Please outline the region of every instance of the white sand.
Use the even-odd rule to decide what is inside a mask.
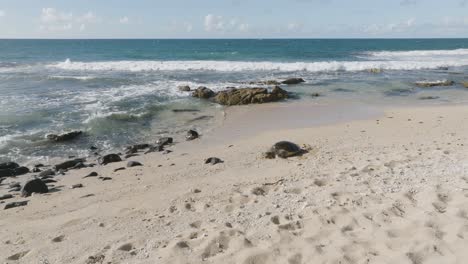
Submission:
[[[231,137],[213,142],[208,134],[198,141],[177,144],[171,148],[174,152],[167,155],[156,153],[133,158],[145,165],[113,173],[114,168],[125,166],[126,162],[116,163],[102,167],[73,171],[64,176],[58,176],[63,191],[29,197],[29,206],[0,211],[0,259],[6,263],[241,263],[249,264],[284,263],[397,263],[401,264],[442,263],[468,263],[468,245],[468,109],[464,106],[388,109],[384,115],[375,119],[286,130],[276,129],[243,137]],[[302,157],[268,160],[262,158],[262,153],[278,140],[286,140],[311,146],[311,151]],[[104,182],[94,178],[81,179],[92,170],[114,179]],[[204,164],[204,158],[217,156],[226,162],[213,166]],[[85,188],[71,190],[67,187],[81,182]],[[26,198],[16,197],[8,201],[20,201]]]

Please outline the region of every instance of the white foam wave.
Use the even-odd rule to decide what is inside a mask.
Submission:
[[[49,79],[62,80],[78,80],[83,81],[92,80],[97,78],[99,77],[93,76],[67,76],[57,75],[53,75],[48,77]]]
[[[162,71],[187,71],[191,70],[208,71],[234,72],[253,71],[273,71],[288,72],[303,71],[310,72],[363,71],[372,69],[393,70],[410,70],[433,69],[441,67],[455,67],[468,65],[468,58],[450,58],[452,59],[436,60],[431,59],[423,60],[398,60],[350,61],[301,62],[252,62],[230,61],[119,61],[97,62],[74,62],[68,61],[55,64],[48,66],[64,70],[93,72],[96,71],[116,71],[139,72]]]
[[[468,56],[468,49],[456,49],[454,50],[424,50],[402,51],[385,51],[373,52],[369,52],[368,55],[376,57],[392,57],[390,58],[397,57],[403,58],[406,57],[429,57],[452,56]]]

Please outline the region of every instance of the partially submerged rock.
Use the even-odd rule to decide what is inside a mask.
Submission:
[[[258,84],[263,85],[280,85],[281,83],[275,80],[265,80],[261,81],[253,81],[248,83],[252,85]]]
[[[281,82],[282,84],[286,84],[291,85],[303,83],[305,82],[305,80],[301,78],[291,78],[287,79]]]
[[[287,141],[280,141],[273,145],[271,149],[265,153],[265,157],[271,159],[277,157],[275,156],[282,158],[287,158],[301,155],[305,153],[305,150],[301,149],[299,146],[294,143]]]
[[[192,96],[195,97],[204,99],[208,99],[215,96],[215,92],[214,92],[210,89],[206,87],[200,87],[193,91]]]
[[[284,90],[279,87],[280,86],[275,86],[271,92],[268,92],[268,89],[264,88],[247,88],[233,89],[220,92],[215,96],[214,101],[219,104],[228,106],[237,105],[258,104],[279,101],[288,98],[288,93]]]
[[[451,86],[455,84],[455,82],[454,81],[446,80],[439,80],[435,81],[420,81],[415,83],[417,86],[422,87],[428,87],[445,86]]]
[[[46,193],[49,191],[47,186],[42,180],[38,179],[34,179],[25,183],[22,190],[22,196],[26,197],[31,195],[33,193]]]
[[[378,74],[378,73],[382,73],[382,69],[378,68],[374,68],[367,70],[369,73]]]
[[[104,165],[106,165],[110,163],[118,162],[122,161],[122,160],[119,155],[115,154],[109,154],[104,156],[100,158],[99,159],[99,164]]]
[[[186,85],[180,85],[182,86],[178,86],[178,90],[182,92],[187,92],[191,91],[191,90],[190,86]]]
[[[59,142],[69,141],[74,139],[81,135],[84,132],[80,131],[73,131],[71,132],[70,132],[58,135],[56,134],[50,134],[46,136],[47,138],[48,139],[52,141]]]

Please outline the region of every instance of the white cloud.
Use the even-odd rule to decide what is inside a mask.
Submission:
[[[41,21],[45,23],[58,23],[71,21],[73,18],[73,14],[71,13],[64,13],[59,11],[54,8],[43,8],[41,14]]]
[[[289,31],[296,32],[301,30],[302,28],[302,24],[294,22],[287,24],[287,30]]]
[[[362,31],[369,34],[376,35],[382,34],[397,33],[402,33],[407,31],[414,27],[416,24],[416,20],[413,18],[411,18],[407,20],[402,22],[397,23],[383,24],[374,24],[368,25],[363,27]]]
[[[0,17],[2,17],[6,16],[6,14],[4,10],[0,10]]]
[[[222,33],[229,32],[234,32],[238,31],[242,32],[246,32],[250,30],[250,25],[247,23],[242,23],[238,21],[239,20],[234,18],[230,19],[226,19],[221,16],[217,16],[212,14],[209,14],[205,16],[204,21],[204,27],[205,31],[210,32],[218,32]]]
[[[209,15],[205,16],[204,23],[205,30],[209,32],[218,31],[223,31],[224,29],[224,24],[223,17],[221,16],[216,16],[211,14],[207,14]]]
[[[119,23],[122,24],[129,24],[130,21],[128,17],[127,16],[123,16],[125,17],[122,17],[119,19]]]
[[[95,23],[99,22],[99,19],[93,12],[89,11],[83,15],[74,16],[72,12],[65,12],[58,10],[54,8],[43,8],[41,12],[40,21],[41,21],[40,30],[45,31],[70,31],[75,28],[81,31],[86,30],[87,26]]]

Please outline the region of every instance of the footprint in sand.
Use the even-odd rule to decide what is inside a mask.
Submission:
[[[17,253],[8,257],[7,259],[10,260],[16,261],[21,259],[22,258],[30,252],[29,250],[25,251],[22,252],[18,253]]]
[[[127,243],[122,245],[118,248],[118,250],[125,251],[131,251],[133,249],[133,245],[131,243]]]
[[[59,235],[61,236],[58,236],[52,239],[52,242],[56,243],[61,242],[62,242],[65,237],[64,235]]]
[[[269,263],[269,255],[271,254],[263,253],[262,254],[258,254],[247,257],[243,264],[265,264]]]

